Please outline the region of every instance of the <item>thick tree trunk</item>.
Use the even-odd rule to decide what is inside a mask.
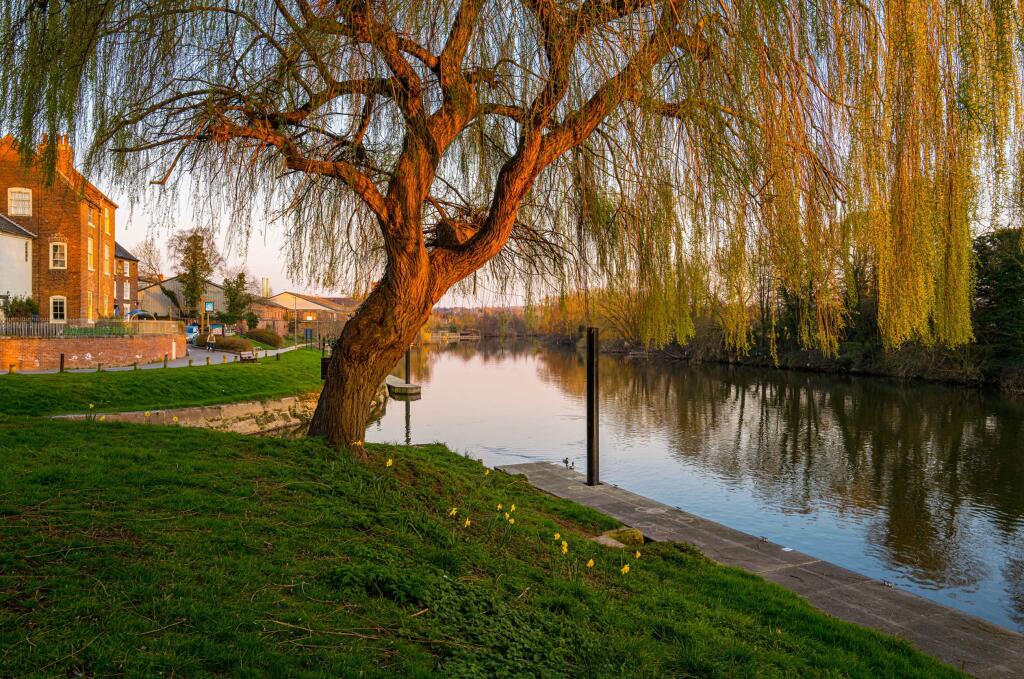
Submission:
[[[429,317],[432,302],[424,285],[412,284],[398,295],[389,279],[378,285],[346,324],[332,354],[323,391],[310,424],[309,435],[325,437],[333,446],[361,448],[372,400],[383,380],[414,341],[418,332]]]

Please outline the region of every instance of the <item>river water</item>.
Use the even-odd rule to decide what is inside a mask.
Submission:
[[[846,377],[717,365],[695,366],[602,355],[600,366],[602,480],[881,580],[1014,629],[1024,631],[1024,403],[988,391],[865,377]],[[582,358],[574,352],[524,343],[464,344],[413,350],[413,379],[424,387],[422,400],[407,404],[390,400],[384,414],[368,428],[367,441],[427,443],[440,442],[493,466],[528,461],[574,461],[578,470],[585,470],[585,373]]]

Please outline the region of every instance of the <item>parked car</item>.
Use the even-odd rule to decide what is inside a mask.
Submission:
[[[134,310],[127,315],[126,320],[131,321],[156,320],[154,315],[148,311],[142,310]]]

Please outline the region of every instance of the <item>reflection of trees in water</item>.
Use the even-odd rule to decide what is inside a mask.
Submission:
[[[965,586],[987,576],[978,550],[991,549],[972,529],[979,522],[990,524],[1004,546],[1020,539],[1024,502],[1024,407],[977,391],[872,379],[843,378],[805,373],[711,366],[693,367],[602,357],[601,367],[602,413],[627,435],[644,435],[653,431],[666,434],[675,455],[731,481],[751,484],[758,495],[786,511],[808,513],[823,505],[841,513],[862,515],[868,527],[868,539],[890,563],[922,581]],[[583,363],[574,353],[542,350],[539,377],[581,400],[586,390]],[[1017,610],[1024,616],[1024,567],[1012,566]]]

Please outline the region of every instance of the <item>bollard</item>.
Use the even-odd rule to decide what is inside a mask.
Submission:
[[[228,362],[227,360],[227,356],[225,353],[222,357],[222,364],[226,364]]]
[[[168,355],[166,352],[164,358],[163,363],[163,367],[166,368],[168,367]]]
[[[16,372],[16,365],[14,364],[10,364],[9,367],[9,374],[15,374]]]
[[[138,362],[133,362],[133,370],[138,370],[139,368]]]
[[[102,372],[102,363],[97,363],[97,372]]]
[[[209,366],[211,365],[211,361],[209,356],[207,356],[206,359],[206,365]]]
[[[280,359],[280,353],[276,353],[278,354],[275,354],[275,360],[279,361]]]
[[[191,358],[189,358],[188,363],[188,367],[193,367],[193,359]]]
[[[65,354],[61,352],[60,357],[60,365],[59,372],[62,373],[65,371]]]
[[[587,417],[587,486],[599,485],[599,429],[598,425],[599,411],[599,379],[598,366],[599,350],[598,329],[594,327],[588,327],[586,333],[586,395]]]
[[[405,381],[408,385],[412,383],[411,374],[411,348],[405,352]]]

